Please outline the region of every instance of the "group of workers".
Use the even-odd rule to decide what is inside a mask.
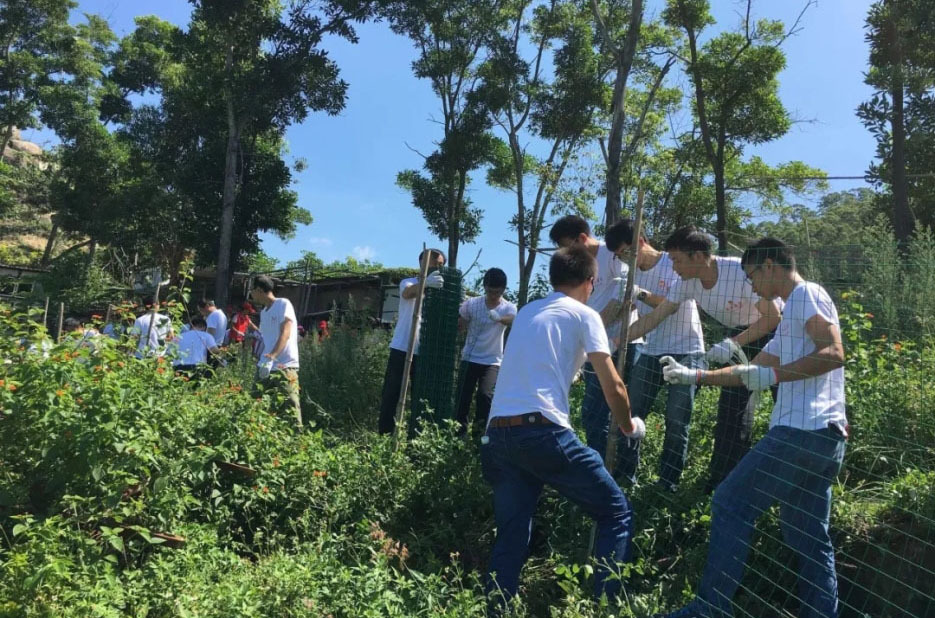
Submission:
[[[595,519],[595,595],[618,595],[622,587],[619,565],[632,555],[633,512],[623,490],[607,468],[616,469],[623,486],[635,486],[645,422],[661,389],[666,389],[665,430],[656,486],[662,492],[677,492],[687,456],[694,399],[699,385],[720,387],[706,490],[713,493],[710,548],[696,598],[666,618],[717,618],[732,616],[733,598],[741,584],[756,518],[778,502],[783,539],[797,553],[799,617],[833,618],[839,614],[834,555],[828,531],[832,484],[842,464],[848,430],[844,401],[844,354],[836,306],[823,287],[800,277],[792,249],[776,238],[763,238],[749,245],[741,258],[715,256],[710,235],[690,225],[672,232],[661,250],[635,234],[632,220],[622,220],[608,227],[603,241],[594,237],[586,220],[570,214],[557,220],[549,234],[558,248],[548,264],[553,293],[518,309],[503,298],[507,278],[501,269],[488,269],[483,280],[484,294],[463,302],[459,314],[466,336],[460,372],[457,420],[466,433],[471,400],[475,399],[475,424],[481,429],[480,454],[484,477],[493,489],[496,535],[486,580],[494,614],[500,612],[518,592],[520,571],[528,553],[532,519],[543,486],[551,486]],[[392,433],[419,289],[443,287],[444,253],[428,249],[419,256],[428,273],[422,286],[418,277],[400,282],[400,311],[384,380],[378,430]],[[581,418],[587,444],[581,443],[570,422],[569,391],[583,364],[584,391]],[[773,407],[767,434],[753,445],[753,419],[760,392],[772,391]],[[722,327],[721,340],[706,351],[700,311]],[[603,461],[608,431],[620,431],[616,462]],[[629,260],[635,259],[631,302],[624,298]],[[617,353],[626,347],[624,381],[616,369]],[[418,337],[412,342],[413,364],[418,360]]]

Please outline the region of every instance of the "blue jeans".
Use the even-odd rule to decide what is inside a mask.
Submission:
[[[590,363],[586,362],[583,367],[583,374],[585,389],[581,407],[582,424],[585,431],[587,445],[597,451],[603,459],[607,446],[607,438],[610,421],[610,409],[605,398],[596,373]],[[640,344],[632,344],[628,346],[624,372],[624,377],[628,386],[633,365],[639,357]],[[616,367],[617,356],[615,353],[612,359]],[[617,464],[621,461],[619,446]]]
[[[711,534],[708,556],[696,602],[713,618],[732,617],[732,600],[742,578],[756,519],[776,502],[780,503],[780,524],[785,543],[796,553],[798,560],[798,597],[801,603],[800,618],[836,618],[838,614],[838,597],[833,547],[828,533],[832,482],[840,470],[845,450],[845,441],[840,434],[829,428],[816,431],[807,431],[781,426],[770,429],[717,488],[713,496]]]
[[[490,441],[481,445],[481,463],[485,479],[492,486],[497,534],[490,561],[487,583],[488,594],[498,592],[503,594],[494,602],[506,602],[516,594],[521,568],[527,557],[532,520],[543,486],[547,484],[580,507],[597,522],[597,531],[594,556],[598,563],[595,579],[594,593],[598,598],[603,592],[612,597],[620,591],[621,583],[618,578],[607,578],[611,572],[617,572],[616,563],[630,561],[633,520],[628,500],[604,467],[600,456],[594,450],[583,445],[572,430],[556,425],[529,425],[503,428],[488,427],[486,435]]]
[[[689,434],[694,398],[697,387],[693,385],[666,385],[668,389],[665,417],[665,433],[660,462],[659,479],[671,488],[678,485],[684,466],[688,450]],[[664,385],[662,366],[659,361],[661,356],[640,355],[634,366],[628,385],[632,415],[645,419],[649,415],[660,388]],[[640,441],[623,439],[617,449],[620,456],[619,475],[635,483],[640,457]],[[692,368],[702,368],[706,367],[703,354],[692,354],[674,357],[679,363]]]

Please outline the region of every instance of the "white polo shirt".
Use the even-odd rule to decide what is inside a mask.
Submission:
[[[207,328],[214,328],[214,337],[216,345],[219,346],[223,345],[225,337],[227,333],[227,328],[228,320],[226,314],[220,309],[216,309],[207,315],[206,320]]]
[[[177,356],[173,363],[174,366],[185,365],[196,365],[206,363],[207,359],[208,351],[217,347],[215,339],[207,332],[194,329],[190,329],[180,336],[177,343]]]
[[[588,353],[599,352],[611,354],[606,333],[599,315],[595,310],[559,292],[554,292],[545,298],[529,303],[518,312],[513,324],[500,369],[489,418],[518,415],[537,411],[554,423],[570,429],[568,394],[573,378],[584,362]]]
[[[399,299],[397,319],[393,337],[389,347],[396,350],[407,352],[416,298],[403,298],[403,291],[412,286],[417,285],[419,281],[417,277],[403,279],[399,285]],[[415,337],[413,341],[413,353],[418,355],[421,320],[421,316],[417,316]]]
[[[666,297],[670,302],[679,303],[690,300],[695,300],[699,308],[726,327],[747,327],[761,317],[756,305],[761,299],[754,291],[744,272],[739,258],[715,256],[718,272],[717,280],[711,289],[705,289],[699,279],[679,279]]]
[[[597,274],[594,281],[594,289],[586,304],[599,313],[613,300],[622,302],[624,295],[629,268],[624,262],[616,257],[613,252],[608,249],[605,243],[601,241],[596,255],[597,269]],[[606,329],[609,341],[613,341],[619,338],[622,326],[622,321],[617,321]],[[630,324],[638,320],[638,314],[634,309],[630,315]],[[644,342],[642,337],[630,343],[638,344]]]
[[[500,365],[503,357],[504,335],[507,327],[502,323],[491,320],[484,295],[464,300],[459,309],[459,316],[468,322],[466,337],[462,353],[462,360],[483,365]],[[500,302],[495,309],[501,317],[518,314],[516,305],[501,298]]]
[[[646,341],[642,349],[643,354],[653,356],[704,353],[704,344],[702,327],[695,300],[688,300],[680,303],[677,311],[665,319],[653,330],[646,335]],[[667,251],[663,252],[653,267],[644,271],[637,267],[635,280],[636,284],[653,295],[667,297],[670,291],[680,279],[672,266],[672,261]],[[654,308],[639,300],[636,305],[640,315],[648,314]]]
[[[821,375],[779,384],[778,396],[770,420],[770,427],[781,425],[807,430],[820,430],[833,423],[843,429],[847,424],[845,406],[844,367],[839,367]],[[783,308],[782,319],[772,340],[763,348],[763,352],[779,357],[781,365],[786,365],[812,353],[816,346],[806,331],[806,323],[814,316],[818,315],[831,324],[839,326],[838,312],[829,295],[818,283],[802,282],[790,294]]]
[[[165,341],[172,330],[171,320],[167,315],[156,313],[154,326],[150,329],[153,313],[146,312],[135,320],[131,333],[139,337],[136,356],[140,358],[145,354],[161,356],[165,355]]]

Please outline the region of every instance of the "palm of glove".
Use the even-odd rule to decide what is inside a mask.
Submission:
[[[767,367],[756,365],[743,365],[734,369],[734,373],[738,374],[746,388],[751,391],[762,391],[777,383],[777,379],[775,371],[771,367]]]
[[[497,309],[493,309],[489,310],[488,315],[489,319],[495,322],[499,322],[501,318],[499,314],[496,310]]]
[[[425,284],[428,287],[438,289],[443,287],[444,283],[444,278],[438,271],[434,271],[426,277]]]
[[[709,349],[705,356],[710,363],[724,365],[729,364],[733,358],[739,359],[743,351],[738,344],[731,338],[727,338],[716,344]]]
[[[690,385],[695,383],[697,378],[697,371],[680,364],[672,356],[664,356],[659,361],[663,366],[663,378],[668,384],[685,385]]]

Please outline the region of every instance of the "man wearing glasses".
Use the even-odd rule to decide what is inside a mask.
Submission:
[[[755,292],[765,299],[781,297],[785,302],[778,332],[751,363],[709,372],[682,366],[673,359],[663,359],[665,380],[674,384],[708,384],[760,391],[779,383],[779,396],[772,410],[768,432],[739,463],[715,491],[712,502],[711,536],[707,561],[696,598],[686,606],[664,618],[725,618],[732,615],[733,598],[741,582],[757,518],[778,501],[780,525],[784,541],[797,554],[799,613],[800,618],[833,618],[838,616],[838,595],[834,554],[829,532],[832,484],[842,464],[848,427],[845,413],[844,354],[837,310],[828,293],[818,284],[806,281],[798,274],[791,250],[781,241],[766,237],[747,247],[741,262]]]
[[[776,301],[762,298],[755,293],[738,258],[712,255],[712,241],[708,234],[693,226],[687,226],[672,232],[664,246],[671,259],[673,269],[679,277],[662,302],[630,326],[629,335],[632,340],[656,329],[670,316],[676,313],[683,302],[694,301],[701,310],[726,328],[727,337],[710,348],[705,356],[708,363],[725,365],[740,359],[740,349],[748,359],[754,357],[767,342],[780,321],[780,307]],[[716,425],[714,449],[710,464],[706,492],[712,492],[751,447],[755,400],[743,386],[726,386],[721,388]]]
[[[550,229],[549,236],[553,243],[563,248],[575,246],[583,248],[596,260],[597,267],[593,282],[593,290],[586,304],[599,313],[606,330],[606,334],[611,346],[615,365],[623,315],[627,313],[631,322],[637,318],[635,310],[626,313],[621,309],[628,268],[625,263],[617,258],[604,242],[592,237],[589,223],[580,216],[568,215],[557,220]],[[606,448],[610,411],[601,390],[600,383],[592,365],[586,361],[583,368],[585,390],[581,410],[582,423],[584,427],[587,444],[603,456]],[[639,352],[639,345],[629,345],[624,376],[629,376],[630,370]],[[633,344],[640,344],[642,339],[631,340]],[[637,288],[633,289],[634,297],[641,291]]]

